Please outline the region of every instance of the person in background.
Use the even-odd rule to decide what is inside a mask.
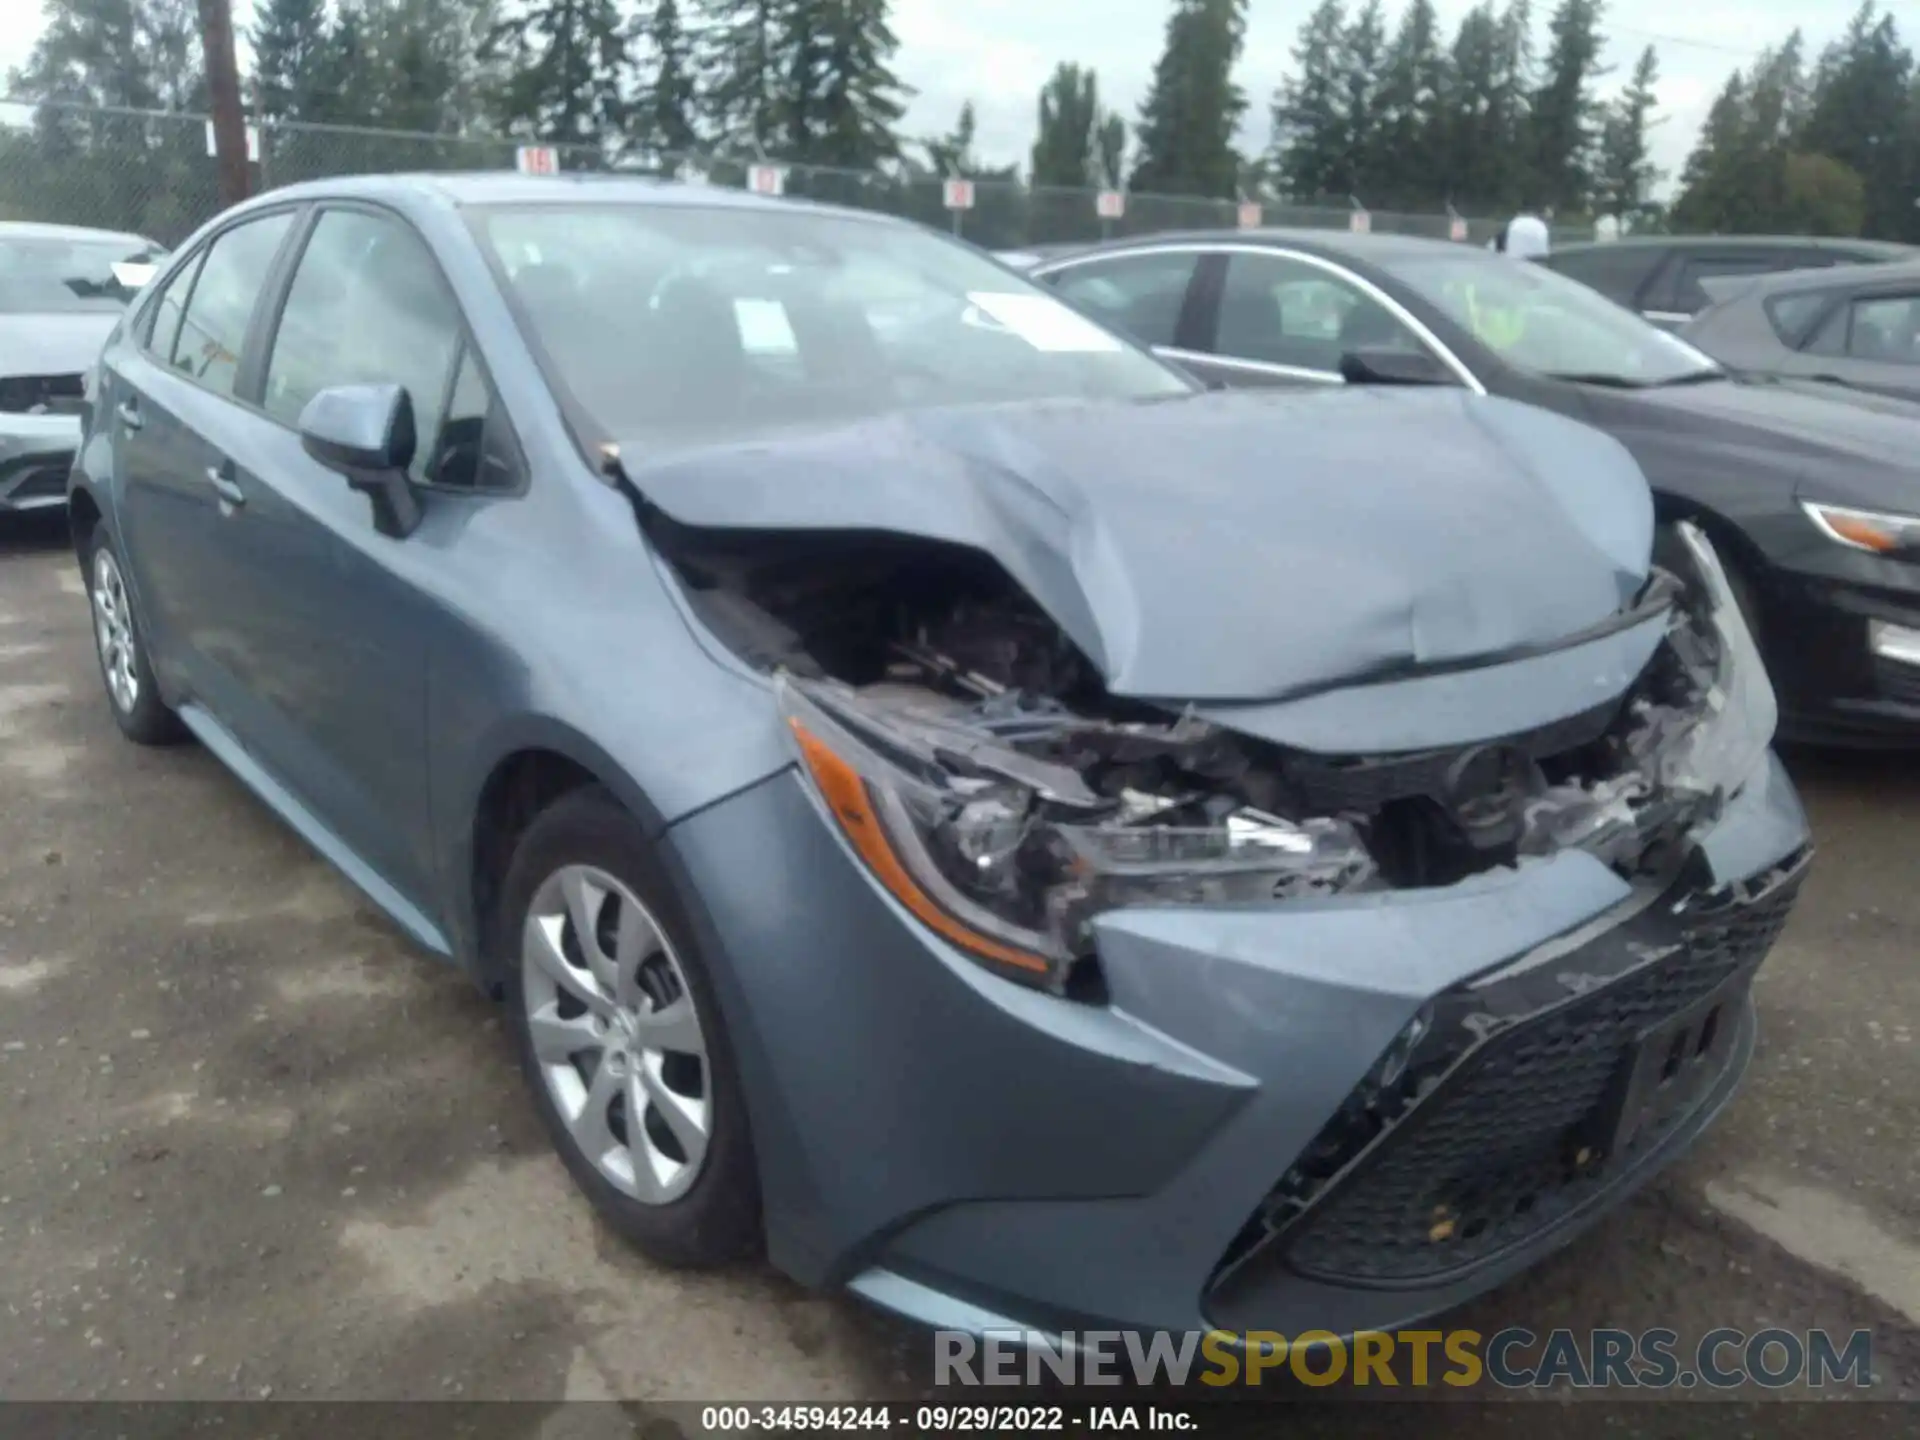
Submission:
[[[1521,259],[1533,259],[1550,254],[1550,234],[1546,221],[1530,211],[1522,211],[1507,222],[1492,244],[1493,249]]]

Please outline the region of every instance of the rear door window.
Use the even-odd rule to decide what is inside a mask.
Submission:
[[[215,237],[194,283],[168,356],[171,365],[205,388],[219,395],[233,394],[246,335],[263,285],[292,223],[293,213],[284,211],[239,224]]]
[[[1645,246],[1598,245],[1589,249],[1550,255],[1544,261],[1549,267],[1584,284],[1624,306],[1633,308],[1639,303],[1639,292],[1666,252],[1658,248]]]
[[[1831,290],[1816,290],[1780,295],[1765,302],[1765,311],[1771,325],[1781,342],[1791,348],[1799,348],[1808,337],[1810,330],[1830,302]]]
[[[1787,255],[1770,251],[1742,251],[1686,255],[1682,259],[1672,309],[1692,315],[1705,308],[1710,301],[1700,283],[1703,279],[1747,275],[1756,276],[1794,267]]]
[[[186,301],[205,256],[204,250],[191,258],[170,277],[146,309],[143,318],[144,342],[151,353],[164,363],[170,364]]]
[[[1230,255],[1221,300],[1214,352],[1223,357],[1335,375],[1346,350],[1386,349],[1421,354],[1425,348],[1417,337],[1377,301],[1355,285],[1318,265],[1277,253],[1242,253]]]
[[[1108,325],[1147,345],[1177,346],[1180,322],[1200,259],[1200,252],[1190,251],[1124,255],[1077,265],[1045,277],[1063,295]]]
[[[1880,296],[1856,300],[1852,303],[1847,352],[1849,358],[1908,366],[1920,364],[1920,296]]]

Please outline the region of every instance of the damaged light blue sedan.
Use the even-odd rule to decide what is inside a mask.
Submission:
[[[915,226],[871,215],[640,181],[473,176],[343,179],[277,191],[224,213],[179,250],[118,327],[95,373],[69,499],[112,714],[137,742],[194,735],[416,938],[505,1001],[534,1103],[579,1187],[613,1227],[665,1262],[711,1265],[762,1247],[784,1272],[943,1327],[1389,1329],[1478,1293],[1570,1239],[1689,1145],[1731,1096],[1755,1043],[1750,983],[1790,910],[1809,855],[1803,811],[1770,749],[1775,700],[1710,543],[1689,526],[1659,527],[1643,477],[1617,442],[1558,416],[1448,388],[1215,395],[984,256]]]

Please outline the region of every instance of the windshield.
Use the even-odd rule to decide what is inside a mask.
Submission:
[[[148,241],[123,236],[17,236],[0,233],[0,313],[63,313],[122,309],[150,277],[165,251]]]
[[[1541,266],[1468,252],[1400,258],[1384,263],[1387,270],[1449,316],[1507,363],[1535,374],[1633,386],[1664,385],[1721,374],[1713,360],[1680,339],[1658,329],[1584,285]]]
[[[862,419],[923,407],[1053,399],[1142,400],[1191,392],[1192,383],[1001,266],[957,244],[908,226],[802,211],[599,204],[481,209],[475,226],[506,274],[522,314],[561,383],[603,437],[698,445],[803,425]]]

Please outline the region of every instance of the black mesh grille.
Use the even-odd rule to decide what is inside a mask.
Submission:
[[[80,413],[84,402],[84,382],[82,374],[71,374],[40,376],[17,376],[0,378],[0,412],[21,413]]]
[[[65,495],[67,476],[67,467],[63,465],[42,465],[28,471],[22,480],[7,492],[7,499],[14,501],[42,498],[56,498]]]
[[[1321,1278],[1387,1285],[1420,1282],[1475,1267],[1572,1214],[1704,1100],[1730,1063],[1732,1027],[1739,1023],[1747,982],[1785,924],[1798,884],[1798,870],[1755,900],[1723,899],[1716,908],[1640,926],[1631,940],[1615,935],[1625,954],[1655,956],[1613,980],[1507,1027],[1476,1045],[1450,1038],[1465,1054],[1375,1140],[1342,1119],[1344,1143],[1323,1137],[1306,1151],[1322,1181],[1290,1171],[1238,1247],[1240,1260],[1255,1266],[1280,1251],[1294,1271]],[[1608,1133],[1643,1036],[1698,1007],[1707,1013],[1685,1035],[1690,1058],[1697,1045],[1702,1061],[1685,1072],[1686,1090],[1664,1095],[1637,1130]],[[1500,1009],[1499,980],[1477,991],[1471,1012],[1483,1017]],[[1550,963],[1560,973],[1579,967],[1577,952]],[[1445,1047],[1450,1037],[1433,1035],[1426,1045]]]
[[[1876,659],[1873,667],[1877,690],[1888,699],[1905,704],[1920,705],[1920,667],[1899,662]]]

